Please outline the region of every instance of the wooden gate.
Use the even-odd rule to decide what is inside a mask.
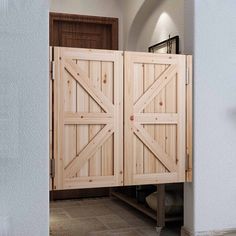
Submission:
[[[180,55],[168,55],[132,52],[125,52],[125,60],[125,135],[125,185],[131,185],[178,182],[185,182],[186,134],[186,93],[185,89],[186,63],[186,56]]]
[[[123,59],[122,52],[82,49],[60,48],[54,48],[55,73],[54,88],[54,144],[55,172],[54,189],[88,188],[123,185]]]

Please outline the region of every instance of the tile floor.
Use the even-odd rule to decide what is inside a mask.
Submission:
[[[154,236],[158,235],[155,228],[156,222],[119,200],[112,198],[96,198],[94,199],[68,200],[69,201],[56,201],[50,203],[50,235],[53,236]],[[176,236],[180,235],[180,226],[167,227],[161,232],[161,236]]]

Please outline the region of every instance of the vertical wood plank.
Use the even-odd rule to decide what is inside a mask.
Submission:
[[[52,124],[52,105],[53,107],[52,100],[52,95],[53,85],[51,73],[51,68],[49,71],[49,160],[51,160],[53,155],[52,151],[53,143],[52,145],[53,140],[52,139],[53,136],[52,131],[53,133]],[[53,49],[51,46],[49,49],[49,68],[51,67],[51,63],[53,59],[53,55],[52,54]],[[53,188],[53,181],[50,175],[49,178],[49,190],[51,191]]]
[[[187,57],[186,55],[187,62],[188,84],[186,87],[186,100],[187,114],[186,118],[188,119],[186,120],[187,126],[187,140],[186,140],[188,159],[188,164],[186,176],[186,181],[191,182],[192,180],[192,134],[192,126],[193,108],[192,109],[193,101],[193,80],[192,61],[192,56],[188,55]]]
[[[89,77],[91,85],[96,87],[101,90],[101,62],[99,61],[90,61],[90,73]],[[102,161],[101,154],[101,149],[99,149],[95,155],[89,160],[89,176],[97,176],[101,175],[101,170],[102,166],[101,165]],[[90,96],[89,101],[89,112],[93,113],[94,112],[101,112],[101,108]],[[101,129],[101,125],[90,125],[89,130],[89,141],[93,139],[93,138]]]
[[[64,179],[65,181],[64,172],[64,144],[63,140],[64,134],[64,102],[64,89],[65,91],[64,84],[65,71],[64,68],[63,63],[61,60],[61,56],[63,49],[59,48],[54,48],[55,71],[55,82],[54,80],[55,86],[55,122],[54,120],[55,128],[55,133],[56,131],[55,137],[58,137],[58,139],[55,138],[56,143],[55,147],[57,150],[57,154],[56,152],[57,158],[56,163],[56,172],[57,178],[55,178],[56,182],[55,188],[58,189],[63,189],[64,187]]]
[[[185,180],[185,174],[186,154],[186,85],[185,87],[186,79],[186,57],[183,55],[178,58],[178,62],[177,87],[178,103],[177,101],[178,115],[178,122],[177,143],[177,147],[178,173],[178,180],[184,182]]]
[[[161,113],[165,113],[166,109],[166,102],[165,97],[166,99],[165,89],[163,89],[160,93],[155,99],[155,108],[154,112]],[[160,145],[163,149],[164,150],[165,150],[166,134],[165,134],[166,132],[165,125],[155,125],[155,139]],[[166,67],[165,65],[157,64],[155,66],[155,79],[159,79],[158,78],[165,69]],[[158,173],[162,173],[166,171],[166,169],[157,159],[156,162],[156,172]]]
[[[177,111],[177,102],[179,98],[177,96],[177,80],[176,75],[175,75],[165,89],[166,93],[166,112],[169,113],[176,113]],[[171,157],[174,162],[176,162],[177,156],[177,142],[176,137],[177,134],[176,125],[166,125],[166,150],[167,154]]]
[[[56,47],[54,47],[54,51],[55,71],[55,78],[56,78],[53,84],[54,84],[54,121],[53,119],[54,125],[53,129],[54,128],[53,132],[54,138],[53,143],[54,141],[54,147],[55,169],[55,173],[54,184],[53,189],[57,190],[58,189],[62,189],[63,187],[63,164],[62,159],[60,155],[61,154],[60,150],[61,138],[61,133],[60,126],[61,128],[60,122],[61,124],[60,115],[60,104],[61,84],[60,82],[61,78],[61,66],[59,58],[60,56],[60,49]]]
[[[76,155],[76,125],[65,125],[64,128],[64,150],[63,157],[64,155],[63,162],[64,166],[66,166]]]
[[[74,78],[68,73],[63,69],[64,71],[64,75],[61,82],[62,82],[64,94],[63,101],[64,99],[64,105],[63,103],[64,108],[63,113],[64,115],[64,112],[76,112],[76,98],[77,94],[76,93],[77,88],[77,84]],[[63,165],[66,166],[76,155],[76,125],[64,125],[64,134],[62,138],[63,140],[64,138],[63,145],[64,143],[63,150]]]
[[[125,94],[124,98],[125,110],[125,143],[125,153],[125,177],[124,175],[125,184],[128,185],[133,184],[134,171],[133,164],[133,145],[129,145],[132,144],[133,140],[133,130],[132,123],[130,119],[133,114],[133,75],[133,63],[131,59],[132,52],[125,52],[125,75],[124,82]]]
[[[133,153],[134,163],[134,169],[135,169],[137,174],[143,174],[144,172],[144,146],[142,142],[134,135],[133,138],[133,146],[134,155]],[[140,98],[143,93],[144,89],[144,64],[134,64],[134,80],[135,88],[133,92],[133,103],[134,103]]]
[[[144,173],[155,173],[155,164],[156,160],[155,156],[151,153],[147,147],[144,147]],[[153,84],[154,80],[154,65],[152,64],[145,64],[144,67],[144,91],[145,91]],[[154,100],[148,104],[144,110],[144,113],[153,113],[155,109],[155,105]],[[154,125],[144,125],[145,130],[147,131],[152,138],[154,138],[155,132],[154,127],[155,129]]]
[[[77,156],[81,150],[86,146],[89,141],[89,129],[88,125],[77,125],[77,139],[76,137],[77,143]],[[85,90],[77,83],[77,97],[76,95],[77,101],[77,112],[89,112],[89,97]],[[84,60],[77,60],[77,66],[87,74],[89,75],[89,62]],[[78,172],[79,176],[88,176],[89,172],[89,166],[87,162],[81,169],[79,173]]]
[[[64,70],[64,75],[61,82],[63,83],[64,93],[64,112],[76,112],[76,82],[71,75]]]
[[[113,159],[114,170],[114,174],[116,177],[116,185],[121,186],[119,185],[123,185],[124,181],[124,176],[123,171],[124,173],[123,156],[124,158],[123,147],[124,138],[123,129],[123,98],[124,100],[123,91],[124,87],[123,86],[123,78],[124,80],[123,68],[124,64],[123,53],[119,52],[115,52],[114,69],[114,81],[113,79],[114,87],[114,106],[115,110],[114,115],[114,135],[113,133],[114,140],[113,153],[114,161]]]
[[[113,62],[102,62],[102,87],[102,91],[109,99],[113,104],[114,102],[113,98],[114,94],[114,72],[113,68],[114,64]],[[113,134],[106,142],[102,147],[102,175],[105,176],[113,175],[114,170],[113,165],[114,154],[113,149]]]

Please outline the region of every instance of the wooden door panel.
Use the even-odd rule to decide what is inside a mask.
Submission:
[[[63,22],[58,26],[59,28],[59,37],[60,41],[59,42],[62,47],[65,46],[70,45],[70,47],[76,47],[85,48],[90,48],[105,49],[113,47],[111,43],[112,39],[111,34],[112,33],[110,25],[95,24],[80,22],[82,23],[70,22]]]
[[[67,47],[82,48],[105,49],[109,49],[118,50],[118,19],[116,18],[92,16],[86,16],[69,14],[55,13],[50,13],[50,45],[53,46]]]
[[[185,56],[177,55],[162,55],[141,53],[125,52],[125,148],[125,185],[177,182],[184,182],[185,172],[185,127],[186,123],[185,118],[185,111],[186,107],[185,100]]]
[[[54,56],[56,68],[55,91],[55,130],[56,166],[55,189],[88,188],[112,186],[118,186],[123,184],[123,88],[123,57],[121,52],[115,51],[89,50],[83,49],[61,48],[54,48]]]

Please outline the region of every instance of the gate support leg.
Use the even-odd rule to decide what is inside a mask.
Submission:
[[[163,184],[160,185],[157,185],[157,229],[156,227],[159,236],[160,234],[162,229],[165,225],[165,185]]]

